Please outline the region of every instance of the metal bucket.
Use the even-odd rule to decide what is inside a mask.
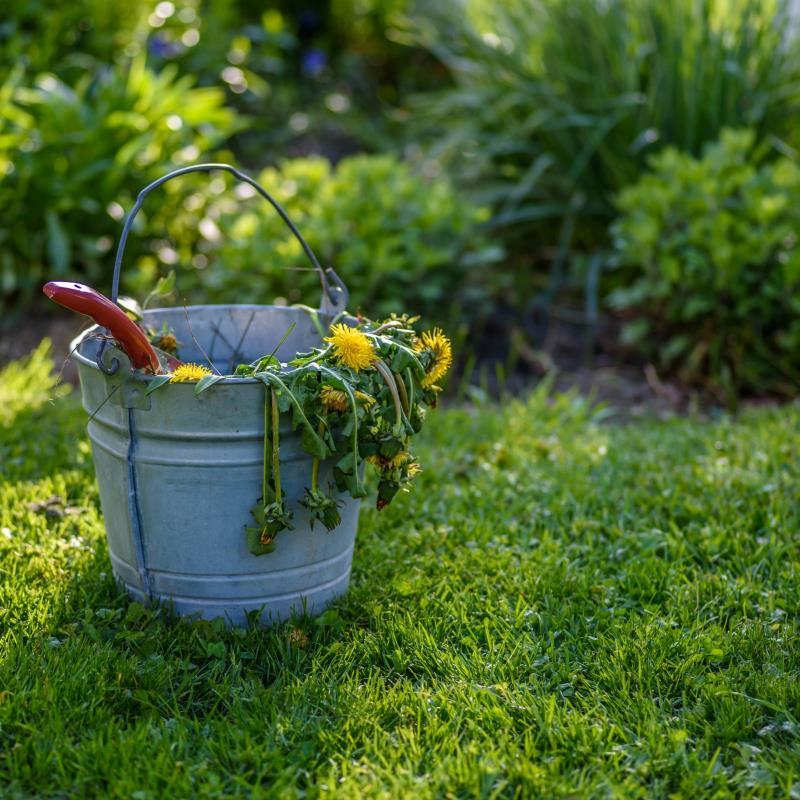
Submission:
[[[95,326],[74,342],[84,406],[91,416],[88,425],[113,571],[134,599],[169,603],[178,614],[194,614],[207,619],[223,617],[236,626],[246,624],[248,612],[259,611],[264,624],[282,621],[294,613],[318,614],[348,587],[359,506],[349,495],[340,495],[342,523],[329,534],[318,523],[312,531],[307,511],[298,503],[310,481],[311,457],[302,450],[300,433],[292,431],[286,414],[280,429],[281,477],[287,500],[294,512],[294,530],[279,533],[274,551],[258,557],[248,552],[244,527],[252,523],[249,511],[262,493],[264,385],[255,379],[225,379],[197,397],[192,383],[168,384],[146,396],[147,377],[133,372],[125,355],[94,335],[103,331]],[[283,362],[321,342],[309,312],[300,308],[245,305],[156,309],[145,313],[145,323],[159,329],[164,322],[178,335],[183,360],[204,363],[207,356],[222,374],[272,351],[293,321],[296,326],[276,354]],[[116,301],[122,256],[131,222],[149,191],[174,176],[193,171],[227,170],[257,188],[276,208],[304,246],[323,282],[323,302],[319,313],[324,319],[346,304],[346,289],[332,270],[322,270],[310,249],[275,201],[249,177],[226,165],[200,165],[173,172],[143,190],[125,223],[116,259],[112,299]],[[328,485],[332,466],[323,462],[320,468],[320,485]]]

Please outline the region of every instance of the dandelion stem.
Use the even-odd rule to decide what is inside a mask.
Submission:
[[[264,388],[264,467],[261,477],[261,501],[265,506],[267,503],[267,486],[269,482],[269,443],[270,439],[269,432],[269,415],[270,399],[272,396],[272,389],[265,385]]]
[[[292,308],[297,308],[307,312],[321,340],[324,339],[325,332],[321,323],[319,320],[319,314],[318,310],[304,304],[293,304]]]
[[[394,377],[392,373],[383,361],[379,357],[375,362],[374,366],[381,375],[386,383],[395,404],[396,418],[396,425],[402,427],[403,413],[397,386]]]
[[[279,452],[279,412],[276,393],[274,389],[270,391],[272,416],[272,450],[273,480],[276,499],[276,506],[280,512],[282,509],[282,497],[280,473]]]
[[[278,343],[268,357],[268,360],[270,360],[274,357],[278,350],[281,346],[286,340],[296,326],[296,322],[292,322]]]
[[[402,323],[398,320],[390,320],[385,322],[375,329],[369,332],[374,335],[378,335],[387,330],[398,327],[402,327]]]
[[[394,372],[394,376],[398,390],[403,410],[407,416],[410,412],[409,398],[406,389],[405,383],[401,375]]]
[[[408,389],[410,394],[409,401],[409,406],[413,408],[415,401],[415,395],[414,382],[410,367],[405,369],[405,374],[408,380]]]
[[[312,462],[311,489],[312,492],[316,492],[318,488],[318,478],[320,463],[320,459],[316,456]],[[325,422],[321,419],[316,430],[321,437],[325,429]]]
[[[320,463],[320,459],[315,457],[312,462],[311,485],[311,493],[316,492],[318,487],[318,476]]]

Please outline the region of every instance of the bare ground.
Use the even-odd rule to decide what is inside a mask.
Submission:
[[[521,394],[537,383],[549,372],[555,373],[554,386],[559,391],[575,390],[610,408],[616,417],[623,419],[650,416],[664,417],[688,412],[702,404],[677,386],[659,378],[652,366],[626,363],[603,348],[589,359],[582,352],[581,340],[574,329],[563,325],[547,337],[545,349],[535,349],[520,331],[491,337],[495,344],[489,346],[483,336],[474,344],[480,356],[472,366],[469,382],[496,397],[507,394]],[[57,310],[53,313],[35,312],[22,317],[9,329],[8,324],[0,333],[0,366],[31,351],[46,337],[52,341],[55,369],[62,372],[63,381],[77,383],[77,372],[68,357],[69,344],[87,324],[82,318]],[[516,336],[514,363],[509,363],[507,352],[509,338]],[[509,366],[509,371],[499,380],[496,366],[499,362]],[[450,387],[460,386],[464,374],[454,376]]]

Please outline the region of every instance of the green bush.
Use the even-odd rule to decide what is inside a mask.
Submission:
[[[2,19],[0,23],[0,72],[20,65],[33,75],[52,70],[64,78],[64,73],[87,66],[87,60],[94,59],[109,63],[131,52],[126,52],[134,40],[136,31],[142,29],[156,4],[153,0],[127,0],[123,3],[110,3],[106,0],[72,0],[63,3],[50,0],[4,0]]]
[[[761,136],[769,134],[797,144],[800,116],[800,49],[784,39],[790,27],[786,0],[704,0],[676,3],[665,0],[509,0],[503,3],[473,0],[465,4],[444,0],[436,16],[427,5],[414,33],[448,66],[456,83],[455,88],[418,98],[413,109],[431,139],[430,155],[442,158],[479,200],[495,208],[494,224],[517,256],[524,280],[550,262],[568,263],[562,253],[607,247],[607,225],[614,215],[613,196],[644,171],[648,155],[669,144],[696,155],[726,127],[752,127]]]
[[[52,74],[42,74],[29,85],[22,71],[14,71],[0,87],[0,209],[0,308],[14,302],[24,306],[44,279],[74,276],[105,287],[110,280],[110,250],[119,233],[123,208],[129,208],[134,195],[149,181],[180,164],[197,161],[231,135],[236,126],[232,112],[224,108],[222,91],[211,88],[194,88],[191,77],[177,78],[170,67],[153,74],[139,58],[130,66],[85,72],[73,87],[64,84]]]
[[[765,147],[756,148],[753,131],[725,131],[718,142],[708,146],[700,160],[669,147],[651,160],[653,172],[619,194],[618,205],[622,215],[613,228],[618,262],[630,284],[611,293],[610,301],[615,308],[631,310],[637,317],[626,328],[627,339],[687,383],[703,386],[732,398],[740,392],[796,394],[800,384],[800,256],[797,242],[800,225],[800,165],[784,157],[765,164]]]
[[[485,282],[491,278],[491,264],[501,258],[501,250],[490,245],[477,228],[487,213],[462,199],[445,178],[429,180],[411,172],[407,165],[390,156],[360,155],[342,160],[334,169],[327,160],[318,157],[289,160],[261,172],[260,183],[282,203],[323,264],[333,266],[351,290],[351,308],[376,316],[411,310],[444,320],[462,304],[472,308],[484,296]],[[198,192],[186,196],[184,187],[171,187],[186,197],[184,214],[164,221],[180,262],[200,268],[178,270],[179,295],[214,302],[266,303],[279,296],[290,302],[317,303],[320,285],[300,247],[281,220],[265,202],[246,186],[211,197]],[[142,293],[157,280],[158,255],[141,261],[136,289]],[[197,242],[190,233],[197,228],[203,235]],[[167,266],[177,255],[169,248]]]

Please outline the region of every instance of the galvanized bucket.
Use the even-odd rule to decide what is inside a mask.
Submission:
[[[180,614],[193,614],[206,619],[224,617],[233,625],[245,625],[250,612],[260,612],[260,620],[268,625],[298,613],[316,614],[347,590],[360,502],[341,494],[341,524],[329,534],[318,524],[312,531],[307,512],[299,503],[310,477],[311,459],[301,448],[300,433],[291,431],[288,417],[280,427],[281,478],[287,499],[294,512],[294,529],[279,534],[274,552],[256,557],[248,551],[244,529],[252,522],[249,511],[262,493],[264,384],[254,379],[226,379],[197,397],[192,384],[169,384],[146,396],[147,378],[132,372],[126,355],[97,336],[105,331],[94,326],[73,343],[85,409],[90,413],[89,431],[113,571],[132,597],[145,601],[162,601]],[[249,305],[154,309],[145,313],[145,323],[159,329],[164,322],[178,335],[182,360],[204,363],[207,357],[223,375],[272,351],[293,321],[296,326],[276,354],[284,362],[321,341],[309,312],[301,308]],[[117,300],[122,257],[130,227],[147,194],[172,177],[194,171],[226,170],[253,187],[276,208],[298,239],[322,280],[323,300],[318,313],[324,324],[347,304],[347,290],[332,270],[323,270],[307,244],[276,201],[251,178],[225,164],[203,164],[175,171],[144,188],[125,222],[115,264],[112,299]],[[331,466],[321,464],[320,485],[329,483]]]

